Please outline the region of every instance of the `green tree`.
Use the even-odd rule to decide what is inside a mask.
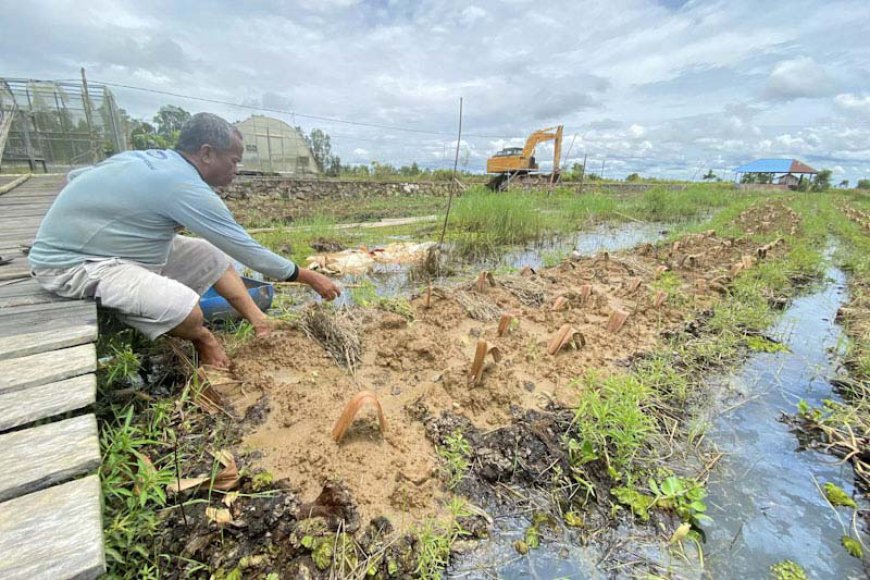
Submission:
[[[331,156],[328,161],[328,166],[324,170],[327,175],[334,177],[338,177],[341,173],[341,161],[340,157],[336,155],[337,156]]]
[[[848,179],[845,179],[841,181],[838,186],[839,188],[848,189],[850,183]]]
[[[133,119],[128,119],[130,142],[134,150],[159,149],[164,149],[172,147],[168,140],[158,134],[154,126],[144,121]]]
[[[870,179],[859,179],[857,182],[856,187],[859,189],[870,189]]]
[[[152,120],[157,128],[156,133],[166,141],[168,147],[173,147],[177,142],[180,131],[185,122],[190,119],[191,114],[183,109],[173,105],[165,105],[159,109],[157,113]]]
[[[637,172],[631,174],[626,177],[626,181],[631,182],[636,182],[641,180],[641,178]]]
[[[573,163],[569,170],[566,166],[566,168],[562,170],[561,177],[562,181],[579,181],[584,173],[584,167],[582,163]]]
[[[717,179],[717,177],[714,173],[712,169],[709,169],[707,173],[701,177],[704,181],[708,181]]]
[[[830,189],[831,185],[831,181],[832,171],[829,169],[822,169],[816,176],[813,186],[813,191],[824,191]]]
[[[306,140],[314,158],[318,166],[322,171],[326,171],[331,161],[331,139],[329,135],[320,129],[314,128]]]
[[[312,129],[309,135],[307,136],[298,125],[296,129],[304,139],[317,165],[324,174],[332,176],[337,176],[341,174],[342,170],[340,157],[332,155],[331,137],[324,131],[318,128]]]

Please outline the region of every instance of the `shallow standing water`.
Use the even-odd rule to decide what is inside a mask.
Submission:
[[[546,261],[544,257],[549,253],[559,258],[566,256],[575,251],[583,255],[590,255],[603,251],[614,252],[637,246],[641,244],[660,240],[672,226],[668,224],[658,223],[607,223],[594,225],[591,229],[583,230],[567,236],[558,236],[546,242],[508,251],[496,260],[484,260],[475,268],[488,268],[507,267],[519,269],[528,266],[535,268],[543,267]],[[422,283],[412,279],[408,264],[401,265],[376,263],[371,272],[359,275],[344,275],[339,282],[350,289],[361,284],[373,284],[373,290],[379,296],[389,297],[407,294],[422,287]],[[353,304],[352,292],[346,292],[334,302],[336,306]]]
[[[542,246],[509,252],[498,261],[498,265],[519,268],[526,267],[539,268],[545,265],[544,255],[549,251],[559,255],[566,255],[576,251],[583,255],[590,255],[603,251],[614,252],[634,247],[644,243],[653,243],[659,241],[673,226],[669,224],[644,222],[642,223],[599,224],[588,230],[580,231],[570,236],[558,237]]]
[[[777,420],[783,411],[793,415],[801,398],[816,407],[826,398],[834,398],[829,380],[836,374],[834,357],[843,338],[841,328],[833,320],[845,297],[845,276],[839,269],[828,270],[830,281],[821,291],[796,299],[769,334],[789,346],[789,352],[755,354],[740,372],[729,379],[728,386],[739,394],[731,400],[732,410],[719,415],[707,435],[726,454],[710,479],[708,504],[713,522],[705,526],[708,538],[705,548],[707,570],[713,578],[765,578],[771,565],[786,559],[795,561],[803,567],[811,578],[867,578],[861,561],[848,555],[840,543],[840,537],[850,532],[852,509],[831,508],[818,489],[825,483],[833,482],[850,494],[854,491],[852,466],[836,457],[811,450],[800,450],[798,439],[786,424]]]

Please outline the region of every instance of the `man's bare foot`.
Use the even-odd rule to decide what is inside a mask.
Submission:
[[[231,361],[221,345],[213,335],[209,332],[206,338],[193,342],[199,356],[200,365],[206,365],[221,369],[229,369]]]

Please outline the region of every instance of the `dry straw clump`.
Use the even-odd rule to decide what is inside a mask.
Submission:
[[[332,312],[321,305],[315,305],[303,310],[300,322],[301,328],[309,337],[319,342],[337,363],[353,371],[360,360],[361,354],[361,341],[357,331],[359,325],[351,311],[344,309]]]
[[[503,279],[500,283],[505,289],[519,300],[525,306],[536,308],[543,306],[546,300],[546,296],[543,285],[529,278],[523,277],[513,277]]]
[[[471,292],[461,291],[457,291],[454,296],[456,300],[468,314],[473,319],[484,322],[494,320],[500,316],[501,310],[490,300],[483,295]]]

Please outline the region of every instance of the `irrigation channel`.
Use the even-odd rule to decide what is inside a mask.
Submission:
[[[690,558],[681,558],[660,544],[652,544],[630,538],[618,549],[631,556],[623,560],[644,560],[680,578],[769,578],[771,566],[788,559],[802,566],[810,578],[866,579],[868,572],[861,560],[849,556],[839,542],[852,529],[851,509],[831,507],[822,493],[821,485],[831,481],[855,498],[852,467],[833,456],[804,448],[783,417],[794,413],[801,399],[816,407],[826,399],[839,400],[829,381],[837,374],[837,357],[845,336],[835,321],[837,310],[845,301],[845,275],[840,269],[829,267],[823,287],[794,300],[768,334],[788,348],[777,353],[754,353],[738,371],[709,380],[709,390],[723,394],[708,411],[707,444],[716,446],[725,454],[710,477],[708,502],[712,521],[705,526],[704,569],[687,548]],[[583,547],[572,544],[567,532],[563,541],[545,543],[519,558],[512,543],[522,537],[529,520],[518,516],[495,520],[492,539],[469,555],[456,559],[449,577],[548,578],[593,578],[629,575],[630,569],[602,571],[597,564],[606,554],[594,545]]]

